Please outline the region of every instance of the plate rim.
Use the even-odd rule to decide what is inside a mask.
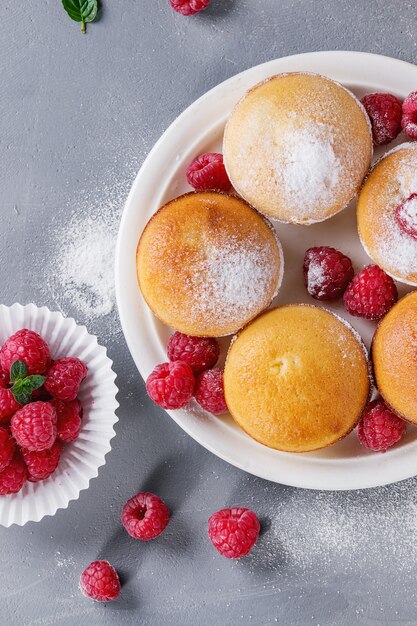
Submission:
[[[271,74],[298,70],[280,68],[276,70],[272,69],[276,65],[312,63],[317,65],[316,72],[326,74],[326,70],[320,70],[320,66],[330,62],[340,61],[343,66],[348,66],[347,73],[351,73],[355,64],[381,66],[385,74],[387,64],[398,71],[390,74],[396,76],[413,72],[417,83],[417,66],[409,62],[387,56],[365,52],[340,50],[341,51],[316,51],[282,57],[250,67],[218,84],[191,103],[167,128],[153,146],[136,175],[125,203],[120,222],[116,246],[115,261],[115,281],[117,306],[122,330],[131,355],[139,372],[145,381],[146,375],[141,358],[135,347],[132,330],[125,307],[123,290],[124,266],[127,262],[123,248],[129,217],[135,209],[134,202],[143,178],[147,177],[147,171],[160,149],[202,103],[210,99],[222,89],[226,90],[232,85],[241,81],[251,75],[271,69]],[[226,462],[255,476],[274,482],[300,488],[341,491],[377,487],[414,477],[417,473],[417,456],[414,464],[404,464],[409,469],[403,469],[401,462],[397,462],[392,476],[388,476],[385,468],[384,455],[362,456],[361,463],[372,465],[372,470],[359,477],[346,476],[350,459],[342,461],[339,466],[342,470],[342,464],[347,468],[333,477],[327,476],[327,482],[318,481],[317,477],[323,475],[320,465],[328,465],[328,459],[309,457],[310,465],[316,466],[316,473],[295,471],[297,464],[301,467],[306,464],[297,462],[303,456],[273,450],[272,453],[279,454],[282,461],[282,472],[280,476],[273,475],[264,468],[251,464],[250,459],[243,461],[236,455],[206,441],[189,425],[184,423],[180,416],[186,411],[165,411],[183,430],[201,445]],[[404,456],[404,448],[390,450],[389,458]],[[358,78],[351,78],[337,79],[342,83],[358,82]],[[417,450],[417,442],[413,442],[407,447],[411,448],[414,443]],[[187,145],[187,149],[191,149],[192,139]],[[257,444],[267,451],[271,452],[269,448]],[[294,471],[288,473],[288,467]],[[143,312],[148,317],[150,312]],[[208,126],[206,134],[211,130]]]

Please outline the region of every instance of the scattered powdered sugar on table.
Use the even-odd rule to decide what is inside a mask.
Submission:
[[[314,207],[320,202],[322,206],[330,206],[334,201],[334,192],[339,182],[341,170],[341,164],[333,149],[332,131],[330,127],[318,124],[315,128],[311,127],[304,129],[293,129],[291,136],[291,140],[285,153],[284,168],[281,156],[277,164],[277,178],[282,174],[285,192],[292,202],[301,208]]]

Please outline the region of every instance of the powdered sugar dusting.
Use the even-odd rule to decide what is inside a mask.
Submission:
[[[291,141],[285,154],[283,166],[281,157],[277,164],[277,178],[282,174],[286,195],[304,211],[319,202],[326,207],[333,205],[335,189],[339,183],[341,171],[341,162],[334,152],[331,128],[322,124],[312,128],[294,130],[291,136]]]

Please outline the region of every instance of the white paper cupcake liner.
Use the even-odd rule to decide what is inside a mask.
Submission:
[[[23,328],[27,328],[38,332],[49,345],[52,358],[56,359],[66,356],[76,356],[88,365],[88,373],[80,388],[79,398],[83,407],[83,416],[80,436],[76,441],[64,445],[59,465],[53,475],[46,480],[36,483],[27,482],[19,493],[0,497],[0,525],[7,527],[13,524],[23,525],[30,521],[40,521],[45,515],[53,516],[58,509],[66,508],[70,501],[78,498],[81,490],[88,488],[90,480],[98,475],[99,468],[105,464],[105,457],[111,448],[110,443],[115,434],[114,426],[118,419],[115,412],[119,405],[116,399],[117,389],[115,382],[116,376],[112,369],[112,361],[108,358],[106,349],[98,344],[97,338],[89,333],[85,327],[77,325],[74,319],[64,317],[60,312],[51,312],[45,307],[39,308],[32,304],[25,305],[15,304],[9,307],[0,304],[0,346],[13,333]]]

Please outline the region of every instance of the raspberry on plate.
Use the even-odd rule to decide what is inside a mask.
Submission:
[[[13,394],[10,389],[0,387],[0,422],[6,422],[12,417],[14,413],[22,407],[15,399]]]
[[[335,299],[341,296],[349,283],[353,278],[354,272],[351,260],[339,251],[331,247],[323,246],[310,248],[306,251],[304,259],[303,268],[304,282],[308,292],[312,297],[318,300],[328,300]]]
[[[401,204],[396,207],[395,212],[395,217],[397,222],[404,233],[407,234],[417,240],[417,193],[413,193]]]
[[[176,12],[181,14],[187,16],[193,15],[205,9],[211,2],[211,0],[169,0],[171,6]]]
[[[358,427],[358,437],[362,445],[370,450],[384,452],[400,440],[404,435],[406,428],[405,422],[398,417],[395,413],[390,410],[382,399],[378,399],[369,403],[364,412]]]
[[[408,138],[415,140],[417,139],[417,91],[413,91],[415,92],[410,93],[404,101],[402,107],[402,117],[401,124],[404,131]]]
[[[196,191],[217,190],[228,192],[231,188],[231,184],[225,168],[222,154],[216,153],[206,153],[196,158],[188,167],[186,173],[187,181]]]
[[[167,348],[168,357],[170,361],[176,361],[180,360],[186,363],[191,367],[195,374],[199,373],[214,366],[219,358],[220,348],[218,342],[215,338],[195,337],[181,333],[177,331],[170,337]]]
[[[87,375],[87,366],[79,359],[75,357],[66,357],[55,361],[46,374],[46,380],[44,386],[46,390],[55,398],[64,401],[70,401],[75,399],[78,393],[81,384]]]
[[[80,590],[85,596],[99,602],[104,602],[117,600],[120,594],[120,590],[121,586],[118,574],[113,566],[107,561],[102,560],[93,562],[85,569],[80,578]]]
[[[21,447],[31,451],[41,451],[52,447],[55,441],[57,432],[57,415],[54,407],[48,402],[37,401],[26,405],[19,409],[13,416],[11,420],[11,426],[12,434],[16,441]]]
[[[22,329],[7,339],[0,350],[0,363],[1,367],[4,372],[9,372],[14,362],[21,359],[27,366],[29,375],[44,373],[48,367],[51,359],[48,346],[41,336],[35,332],[27,329]]]
[[[182,361],[173,361],[175,362],[157,365],[149,376],[146,382],[146,389],[149,396],[155,403],[165,409],[177,409],[186,405],[193,395],[195,380],[193,372],[190,366],[186,363]]]
[[[15,442],[9,433],[7,429],[0,427],[0,472],[2,472],[10,463],[14,455],[16,448]]]
[[[16,452],[12,460],[2,472],[0,472],[0,496],[16,493],[21,490],[27,479],[27,471],[26,466],[20,455]]]
[[[203,409],[215,415],[222,414],[228,410],[225,399],[224,392],[223,370],[216,368],[202,372],[197,378],[194,396],[196,400]]]
[[[82,407],[80,401],[77,399],[67,402],[66,403],[60,400],[55,399],[50,402],[55,409],[57,414],[57,438],[64,442],[68,443],[77,439],[79,435],[81,427]]]
[[[402,104],[400,100],[392,94],[384,93],[371,93],[362,98],[361,102],[365,109],[371,121],[373,138],[374,145],[384,145],[389,143],[395,139],[401,130]]]
[[[37,482],[48,478],[56,469],[59,463],[62,447],[60,443],[56,441],[51,448],[41,451],[36,451],[22,450],[22,455],[28,471],[28,480],[32,482]]]
[[[208,534],[211,541],[218,552],[227,558],[239,558],[248,554],[257,541],[260,529],[259,520],[254,512],[246,508],[225,508],[213,514],[208,521]]]
[[[359,272],[348,286],[343,297],[345,308],[351,315],[372,320],[379,320],[385,315],[398,300],[398,294],[396,286],[392,278],[385,273],[382,269],[375,265],[369,265]]]
[[[154,494],[146,492],[140,492],[127,501],[122,510],[122,523],[125,529],[131,537],[145,541],[153,539],[160,535],[166,527],[169,521],[170,515],[169,510],[164,501]]]

